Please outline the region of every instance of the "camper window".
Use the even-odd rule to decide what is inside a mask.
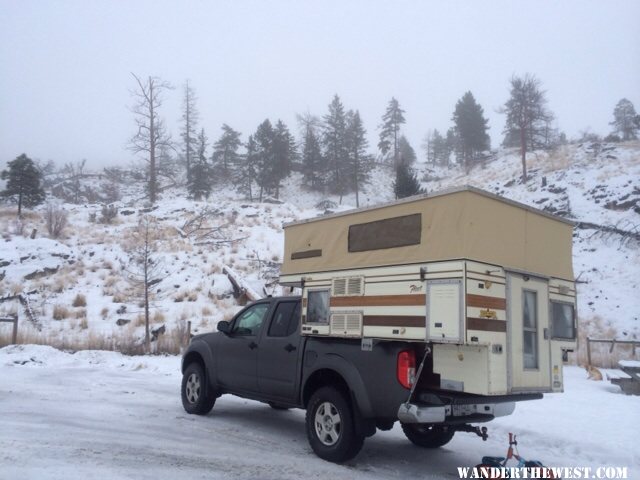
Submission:
[[[523,342],[524,368],[533,369],[538,368],[538,351],[537,326],[538,322],[537,315],[537,292],[526,290],[523,293],[523,333],[524,337]]]
[[[552,326],[552,338],[574,340],[575,338],[574,313],[574,306],[571,304],[552,301],[551,304]]]
[[[308,292],[307,312],[306,323],[313,323],[328,324],[330,315],[329,302],[329,290],[312,290]]]
[[[348,245],[348,252],[358,252],[399,247],[420,244],[421,238],[421,213],[409,215],[360,224],[352,225],[349,228]]]

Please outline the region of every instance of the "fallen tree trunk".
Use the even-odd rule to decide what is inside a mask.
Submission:
[[[631,238],[640,241],[640,232],[621,229],[615,226],[609,225],[599,225],[594,223],[588,222],[576,222],[576,228],[590,230],[595,230],[606,233],[619,235],[625,238]]]
[[[246,300],[255,301],[264,298],[251,287],[231,268],[227,266],[223,266],[223,273],[227,276],[233,287],[234,293],[234,298],[238,299],[239,303],[246,302]]]

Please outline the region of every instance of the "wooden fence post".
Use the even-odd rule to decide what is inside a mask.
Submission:
[[[13,324],[12,333],[12,337],[11,344],[17,344],[18,322],[18,315],[16,314],[17,315],[13,315],[5,317],[0,317],[0,322],[12,323]]]
[[[590,345],[591,345],[590,339],[591,338],[587,337],[587,366],[590,366],[591,364],[591,349]]]

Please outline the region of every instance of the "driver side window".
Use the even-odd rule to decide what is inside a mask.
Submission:
[[[269,307],[269,303],[264,303],[255,305],[246,310],[234,323],[231,334],[237,335],[256,336],[259,332],[261,326]]]

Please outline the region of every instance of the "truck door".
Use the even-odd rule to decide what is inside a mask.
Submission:
[[[217,379],[222,386],[233,392],[240,391],[256,393],[258,390],[257,379],[258,337],[271,303],[259,303],[249,307],[238,315],[231,325],[229,333],[221,335],[216,350]]]
[[[263,329],[258,356],[258,384],[260,392],[263,396],[290,401],[294,401],[296,396],[296,389],[298,381],[298,368],[300,352],[300,330],[301,304],[300,300],[285,300],[278,303],[273,314],[272,319],[268,327]]]
[[[507,273],[507,333],[509,341],[508,350],[508,378],[510,392],[524,392],[547,391],[551,390],[549,313],[548,280],[517,273]]]

